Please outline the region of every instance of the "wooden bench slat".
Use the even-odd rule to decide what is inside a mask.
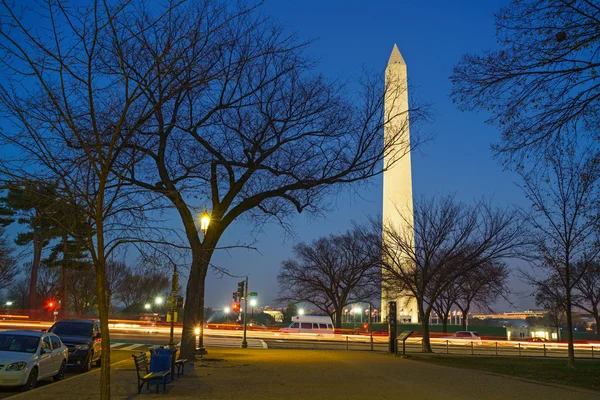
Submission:
[[[140,379],[146,380],[157,379],[161,379],[167,376],[168,375],[170,375],[170,371],[160,371],[156,372],[151,372],[146,375]]]

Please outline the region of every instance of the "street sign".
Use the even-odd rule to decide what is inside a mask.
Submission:
[[[256,292],[250,292],[249,291],[248,296],[252,296],[257,297],[258,295],[258,293]]]

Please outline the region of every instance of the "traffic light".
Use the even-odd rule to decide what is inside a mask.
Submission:
[[[240,310],[240,304],[237,302],[233,302],[231,308],[233,312],[239,312]]]
[[[177,296],[176,303],[176,308],[179,309],[183,308],[184,302],[183,296]]]
[[[246,282],[242,281],[238,283],[238,287],[237,296],[241,299],[245,297],[245,283]]]
[[[366,329],[368,328],[368,324],[364,323],[366,324],[363,324],[362,328],[363,326],[363,329],[367,330]]]
[[[51,300],[48,304],[49,309],[50,308],[53,308],[54,306],[54,302],[52,301]]]
[[[233,302],[234,303],[238,301],[237,294],[237,292],[233,292],[232,300]]]

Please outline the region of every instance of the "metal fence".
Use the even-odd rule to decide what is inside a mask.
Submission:
[[[484,356],[535,357],[560,358],[567,358],[567,344],[551,342],[546,343],[532,342],[494,341],[489,340],[479,341],[432,339],[431,344],[432,351],[437,354],[446,354]],[[269,348],[283,347],[288,348],[358,351],[373,351],[386,352],[390,350],[387,338],[368,336],[345,335],[334,339],[307,339],[281,338],[275,343],[269,343]],[[600,359],[600,343],[598,344],[575,344],[575,356],[579,358]],[[422,338],[409,338],[406,342],[406,354],[422,353]],[[402,342],[398,341],[398,352],[402,353]]]

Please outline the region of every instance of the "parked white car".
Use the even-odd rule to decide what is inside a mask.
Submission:
[[[68,358],[68,349],[55,334],[46,332],[26,331],[15,331],[0,332],[0,386],[22,386],[24,391],[34,388],[38,380],[53,377],[54,381],[63,380]]]
[[[448,340],[449,344],[470,345],[472,341],[475,346],[481,344],[481,338],[478,332],[472,331],[457,331],[452,335],[441,339]]]

